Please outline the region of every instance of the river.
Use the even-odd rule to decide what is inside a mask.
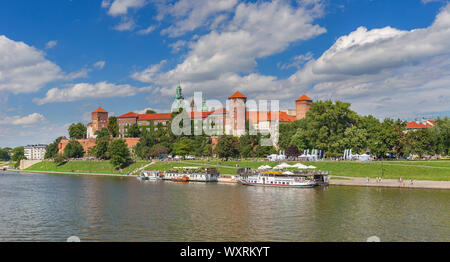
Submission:
[[[77,236],[83,241],[363,241],[375,235],[383,241],[450,241],[450,190],[440,190],[351,187],[341,186],[319,187],[312,189],[267,188],[242,186],[238,184],[207,183],[182,183],[143,181],[133,178],[66,175],[20,174],[0,171],[0,241],[64,241],[71,236]]]

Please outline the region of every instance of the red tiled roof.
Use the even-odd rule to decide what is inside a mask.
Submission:
[[[135,119],[138,115],[137,114],[133,112],[128,112],[130,113],[127,113],[123,115],[119,116],[119,118],[129,118],[134,117]]]
[[[107,111],[100,107],[98,108],[94,111],[92,112],[103,113],[107,113]]]
[[[236,98],[248,98],[246,97],[241,93],[238,91],[236,92],[231,96],[230,95],[229,99]]]
[[[406,126],[406,129],[413,129],[428,128],[433,126],[434,120],[427,120],[425,121],[416,121],[408,122]]]
[[[303,95],[299,98],[295,101],[312,101],[312,99],[307,96],[305,94]]]
[[[139,114],[138,116],[138,120],[170,120],[171,116],[171,113],[156,113],[154,114]]]
[[[246,113],[246,119],[250,119],[248,120],[253,123],[255,122],[254,119],[255,115],[253,114],[256,114],[256,120],[257,122],[264,121],[277,120],[276,117],[276,115],[273,116],[273,119],[271,119],[271,112],[254,112],[254,110],[252,114],[249,112]],[[295,118],[297,117],[288,115],[286,112],[279,112],[278,119],[279,122],[293,122],[297,119]],[[252,117],[252,119],[249,118]]]

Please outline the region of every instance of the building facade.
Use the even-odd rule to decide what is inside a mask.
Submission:
[[[27,160],[44,160],[45,155],[46,151],[47,145],[43,144],[38,144],[36,145],[29,145],[25,147],[24,148],[24,154]]]

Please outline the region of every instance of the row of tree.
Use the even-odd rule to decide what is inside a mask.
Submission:
[[[446,117],[442,119],[438,118],[432,128],[421,129],[407,132],[405,121],[387,118],[381,121],[373,116],[361,116],[351,110],[349,103],[325,101],[319,101],[312,104],[306,118],[292,123],[284,123],[280,125],[280,140],[279,144],[282,149],[286,149],[291,146],[295,146],[301,151],[308,149],[316,149],[326,151],[327,156],[333,156],[342,155],[345,149],[351,149],[355,152],[362,153],[370,153],[381,158],[390,153],[400,156],[407,156],[411,154],[424,155],[448,155],[450,147],[450,119]]]

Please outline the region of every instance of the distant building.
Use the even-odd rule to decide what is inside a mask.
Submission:
[[[108,128],[108,112],[102,108],[100,106],[99,108],[92,112],[91,117],[92,115],[92,122],[87,125],[87,138],[96,138],[95,132],[100,130],[103,128]]]
[[[431,120],[423,119],[419,121],[416,121],[408,122],[406,126],[406,130],[408,131],[421,129],[430,128],[434,126],[434,120]]]
[[[47,145],[43,144],[39,144],[35,145],[29,145],[25,147],[24,148],[24,154],[27,160],[43,160],[45,156]]]

